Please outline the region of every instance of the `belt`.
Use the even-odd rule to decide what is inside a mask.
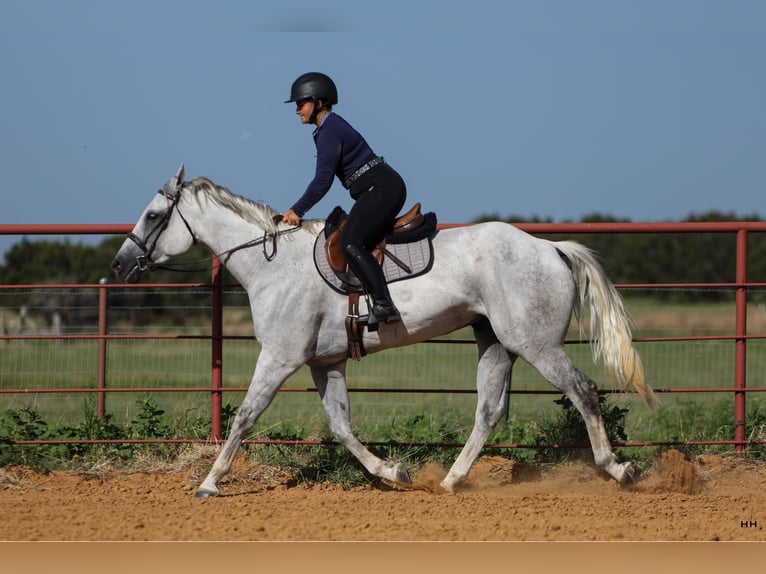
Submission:
[[[348,190],[354,182],[358,179],[365,173],[375,166],[385,163],[383,156],[378,156],[369,161],[364,164],[354,172],[343,182],[343,186]]]

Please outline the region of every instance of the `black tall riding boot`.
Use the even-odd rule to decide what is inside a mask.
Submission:
[[[368,330],[377,331],[379,322],[394,322],[400,320],[400,315],[392,301],[382,269],[372,254],[368,251],[355,245],[348,245],[345,250],[348,265],[363,285],[366,291],[372,298],[372,307],[368,321]]]

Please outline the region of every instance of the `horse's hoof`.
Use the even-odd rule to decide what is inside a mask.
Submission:
[[[444,490],[446,493],[451,494],[455,494],[455,490],[453,485],[449,484],[444,481],[443,480],[440,484],[440,485]]]
[[[201,498],[216,497],[220,495],[220,492],[217,490],[214,491],[200,488],[196,491],[195,496],[197,498]]]
[[[620,482],[621,485],[631,485],[635,483],[635,469],[632,464],[628,463],[623,463],[623,473]]]
[[[403,464],[397,463],[394,468],[396,480],[399,483],[407,484],[411,484],[412,481],[406,468]]]

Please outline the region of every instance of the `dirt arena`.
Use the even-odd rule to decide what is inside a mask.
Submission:
[[[412,488],[366,486],[347,490],[334,486],[291,486],[280,473],[240,458],[221,486],[222,497],[199,500],[192,495],[201,478],[199,469],[144,473],[107,472],[89,476],[58,472],[42,475],[17,467],[0,469],[0,540],[11,541],[716,541],[766,541],[766,466],[730,458],[703,456],[689,463],[678,451],[667,451],[656,468],[632,486],[623,488],[600,476],[591,466],[574,462],[545,471],[497,457],[479,459],[466,484],[455,496],[438,492],[438,481],[445,475],[441,468],[427,467],[417,474]]]

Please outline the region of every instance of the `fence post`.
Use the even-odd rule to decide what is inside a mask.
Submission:
[[[222,306],[223,266],[218,258],[214,256],[213,261],[211,284],[212,282],[212,298],[211,353],[212,362],[211,369],[211,439],[217,441],[222,439],[221,417],[222,407],[222,379],[223,327]]]
[[[511,388],[512,384],[513,364],[512,364],[507,377],[507,384],[505,396],[505,424],[508,425],[510,418],[510,410]]]
[[[108,309],[107,294],[108,290],[105,286],[109,281],[105,278],[101,278],[99,283],[103,287],[99,287],[98,324],[98,365],[97,386],[98,390],[97,395],[96,414],[99,419],[105,417],[105,399],[107,354],[107,341],[105,337],[107,333],[108,327],[107,315]]]
[[[741,228],[737,233],[736,262],[736,281],[737,285],[735,299],[735,384],[734,409],[735,427],[734,431],[735,451],[740,456],[744,454],[744,442],[746,438],[746,372],[747,301],[747,290],[745,286],[747,279],[747,231]]]

